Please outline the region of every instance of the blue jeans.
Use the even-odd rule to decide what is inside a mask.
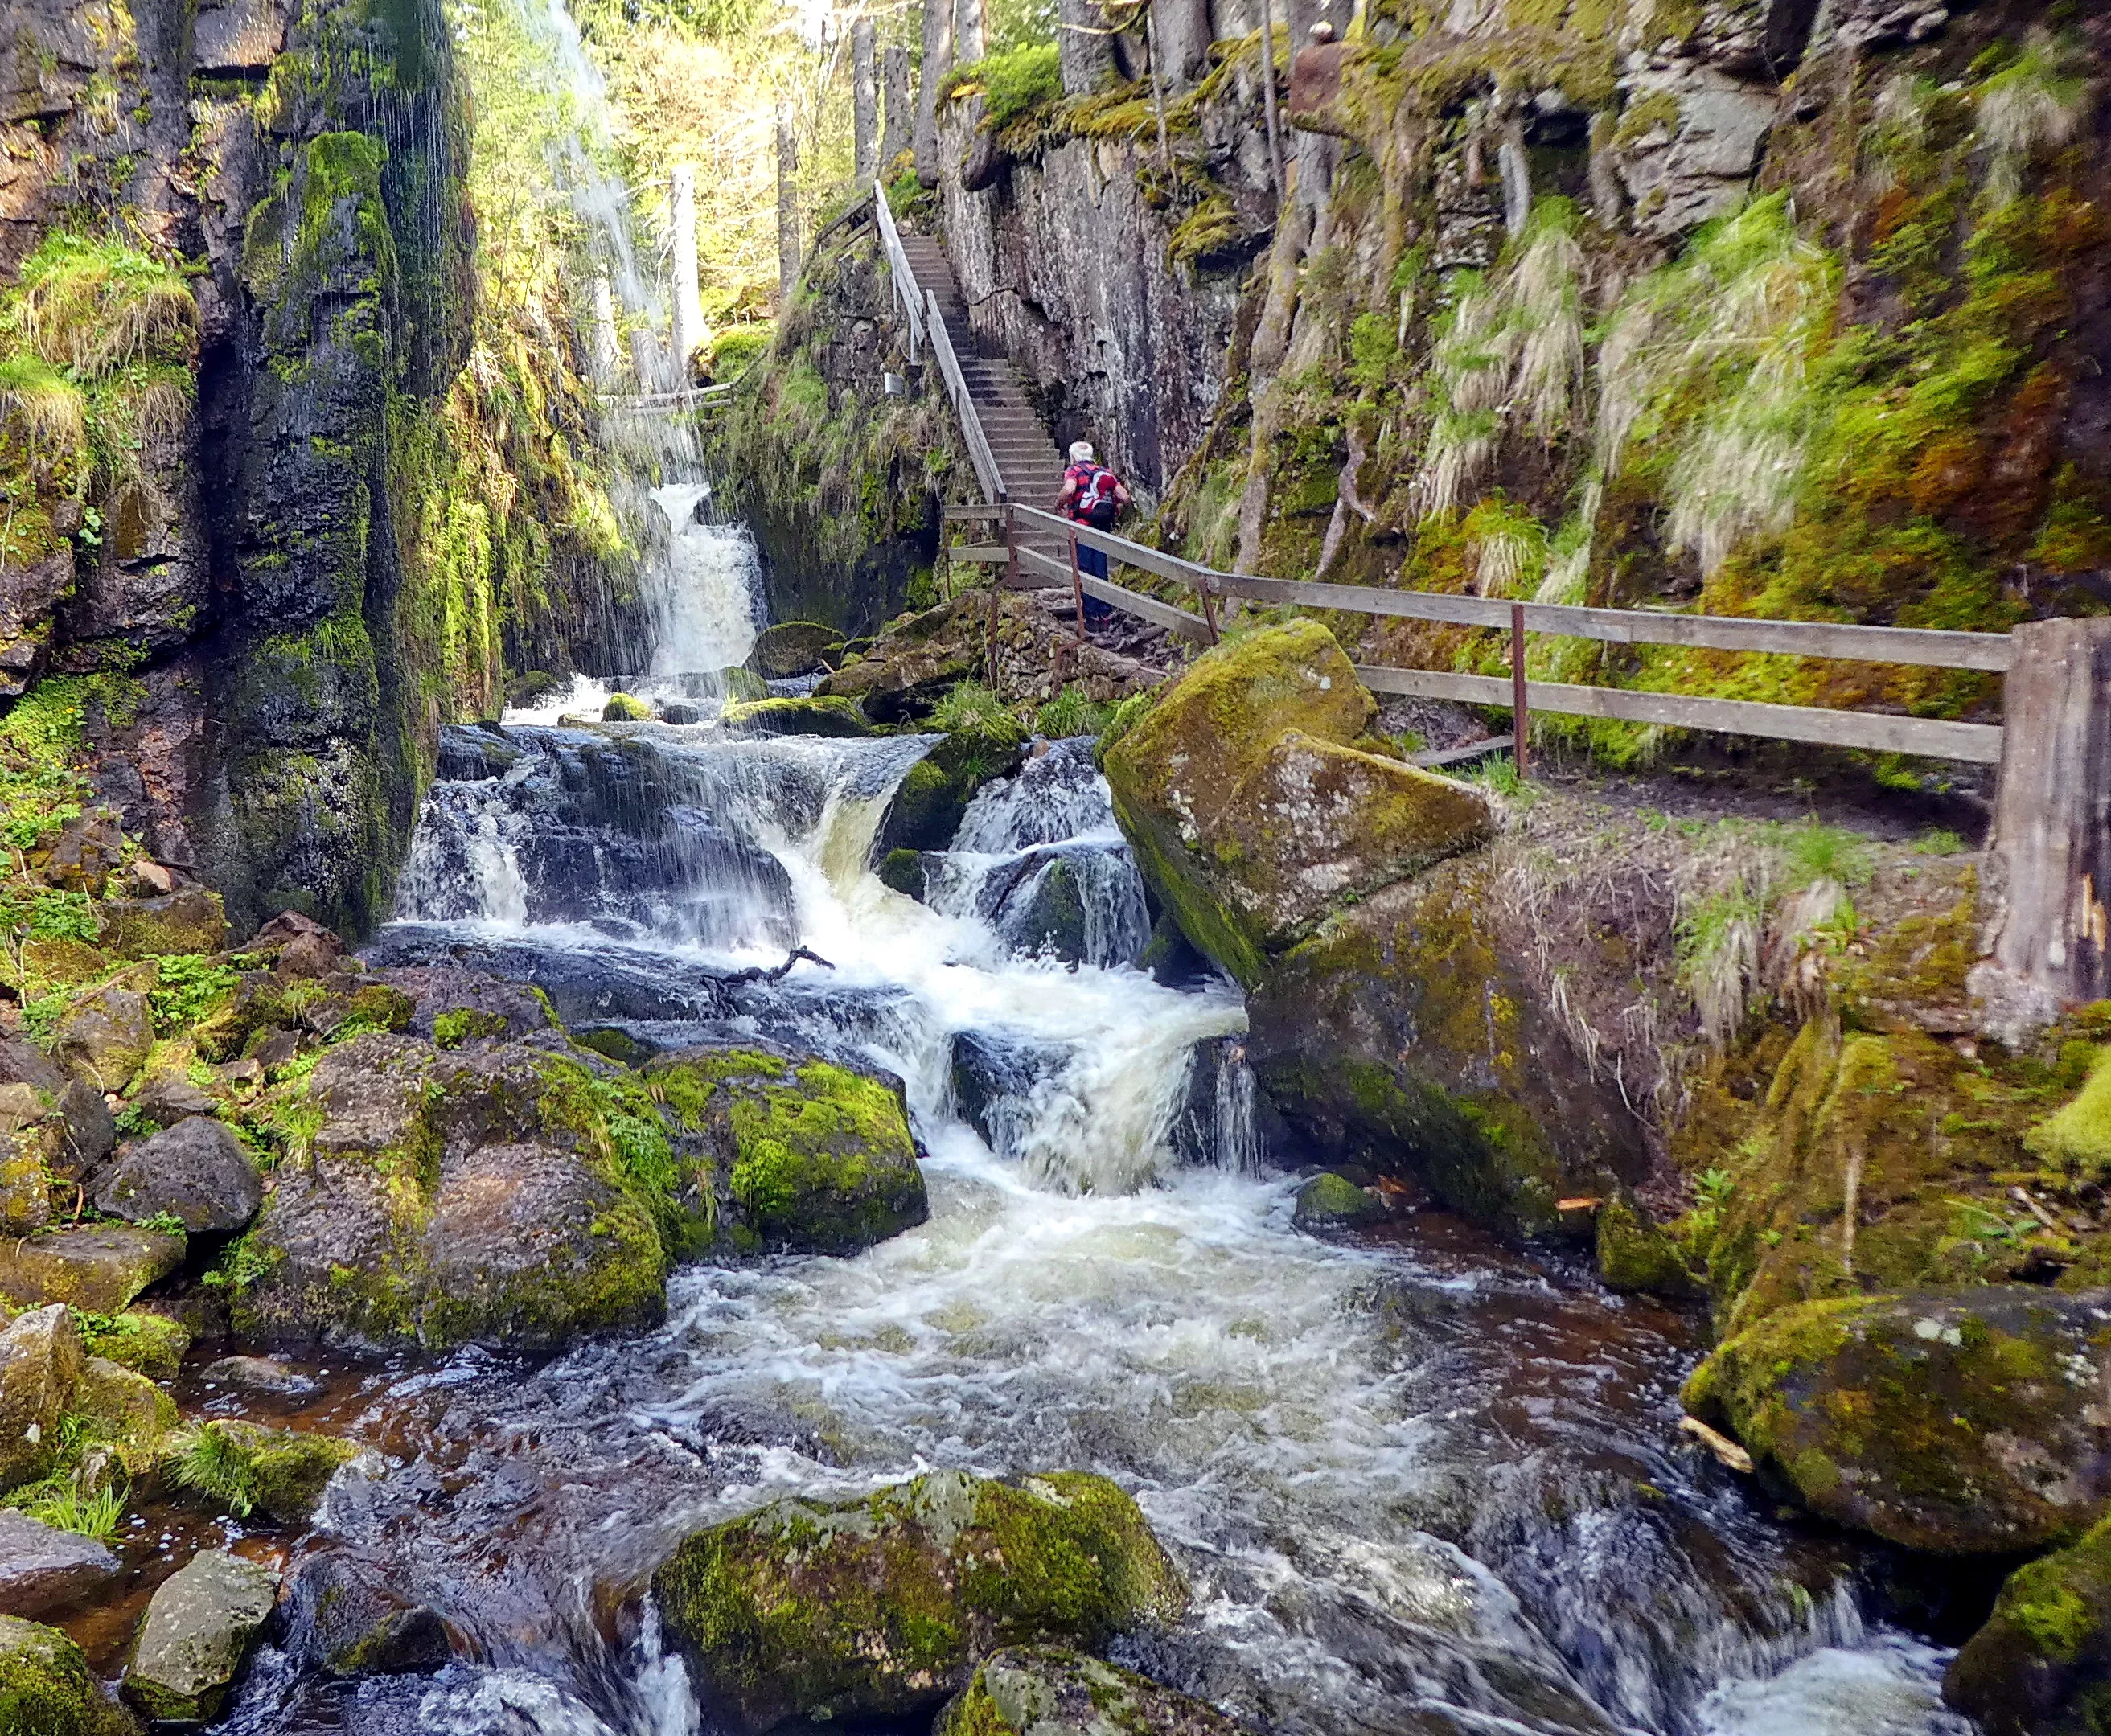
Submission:
[[[1077,549],[1077,563],[1080,574],[1104,581],[1109,578],[1108,558],[1103,551],[1080,544]],[[1099,599],[1087,596],[1083,606],[1087,620],[1105,620],[1115,613],[1111,605]]]

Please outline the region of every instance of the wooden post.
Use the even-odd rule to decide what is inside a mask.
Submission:
[[[1197,579],[1196,584],[1210,644],[1214,646],[1221,641],[1213,591],[1206,580]]]
[[[1276,96],[1276,70],[1273,53],[1274,27],[1272,0],[1261,0],[1261,49],[1260,63],[1265,126],[1278,220],[1286,194],[1287,180],[1282,142],[1278,121]]]
[[[2021,624],[2013,630],[2014,659],[2005,678],[2004,731],[1993,827],[1982,885],[1982,916],[1987,953],[1968,979],[1982,1030],[2011,1045],[2023,1043],[2067,1008],[2111,997],[2111,619],[2061,619]]]
[[[1082,578],[1078,555],[1078,542],[1075,530],[1071,530],[1068,538],[1070,572],[1073,582],[1078,640],[1080,648],[1086,642],[1087,637]]]
[[[1514,722],[1514,762],[1520,781],[1528,776],[1528,735],[1529,722],[1525,650],[1524,608],[1523,603],[1513,603],[1510,615],[1510,658],[1512,678]]]
[[[853,88],[853,145],[855,179],[862,185],[873,180],[878,168],[878,97],[874,61],[874,25],[869,15],[855,17],[851,27]]]
[[[999,692],[998,630],[1001,594],[1009,581],[1016,578],[1019,569],[1019,548],[1015,521],[1008,508],[1004,514],[1005,536],[1008,557],[1002,568],[992,568],[987,642],[988,685],[992,693]]]

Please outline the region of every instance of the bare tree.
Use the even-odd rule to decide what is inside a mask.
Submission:
[[[777,111],[776,135],[780,310],[788,306],[800,269],[801,251],[797,175],[798,153],[794,107],[789,97],[780,97]]]
[[[914,128],[908,50],[901,44],[890,44],[882,52],[883,81],[884,96],[883,134],[879,155],[881,170],[888,170],[911,142]]]
[[[954,0],[923,0],[922,34],[922,63],[914,141],[915,161],[919,180],[927,187],[936,187],[939,179],[937,152],[937,97],[938,88],[951,70],[954,17]]]
[[[1100,6],[1093,0],[1058,0],[1058,35],[1059,66],[1064,93],[1069,96],[1084,95],[1101,88],[1113,71],[1111,39]]]
[[[851,34],[853,68],[853,147],[855,178],[862,185],[874,178],[878,167],[878,89],[875,77],[874,23],[869,16],[859,16],[853,22]]]

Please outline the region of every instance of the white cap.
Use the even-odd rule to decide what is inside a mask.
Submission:
[[[1072,442],[1069,448],[1069,459],[1074,462],[1094,462],[1095,456],[1092,446],[1088,442],[1078,441]]]

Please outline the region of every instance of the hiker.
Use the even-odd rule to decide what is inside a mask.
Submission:
[[[1121,509],[1131,504],[1130,493],[1115,472],[1097,464],[1091,443],[1078,440],[1069,446],[1069,461],[1054,510],[1072,520],[1099,529],[1111,529]],[[1080,573],[1106,581],[1110,575],[1105,553],[1079,543],[1076,552]],[[1087,596],[1083,609],[1087,620],[1105,620],[1114,613],[1111,605]]]

